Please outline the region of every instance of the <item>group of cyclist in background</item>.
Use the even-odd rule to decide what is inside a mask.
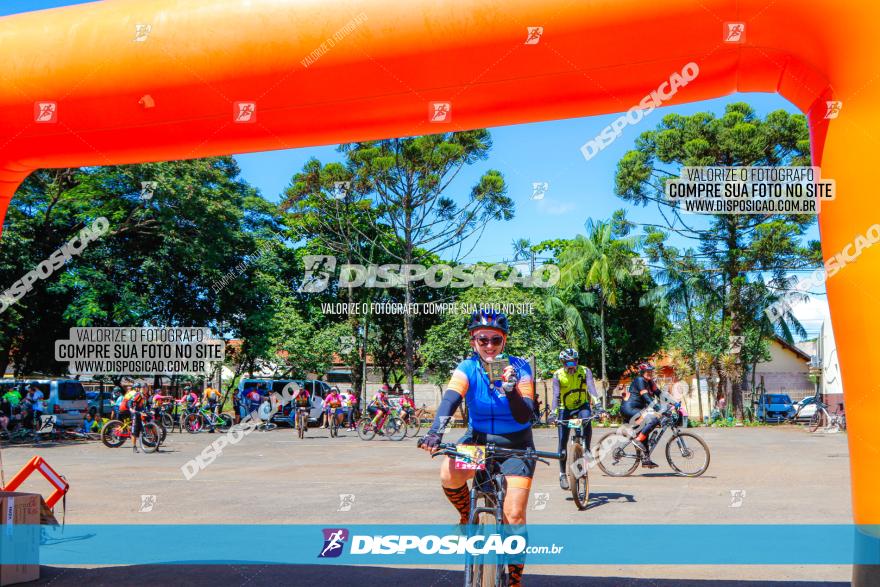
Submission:
[[[13,387],[0,396],[0,432],[8,435],[20,427],[32,430],[39,429],[41,418],[45,410],[45,398],[43,392],[35,385],[27,385],[23,384],[17,388]]]

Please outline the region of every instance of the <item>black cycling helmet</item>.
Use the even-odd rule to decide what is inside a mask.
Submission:
[[[491,310],[477,310],[472,315],[468,327],[468,332],[481,328],[490,328],[499,330],[506,334],[510,333],[508,320],[505,314]]]

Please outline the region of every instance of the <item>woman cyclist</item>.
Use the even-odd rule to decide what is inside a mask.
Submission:
[[[390,410],[390,405],[387,394],[391,390],[387,384],[383,384],[380,390],[375,394],[367,408],[368,413],[372,416],[372,424],[375,428],[377,424]],[[377,430],[377,434],[382,434],[381,430]]]
[[[659,389],[653,379],[654,367],[648,363],[640,363],[638,367],[639,375],[632,382],[624,395],[624,399],[621,405],[620,412],[631,424],[637,425],[639,434],[634,438],[632,442],[642,455],[642,466],[646,468],[657,468],[657,464],[650,460],[645,443],[650,433],[660,422],[660,418],[650,407],[654,402],[655,396],[659,394]]]
[[[300,411],[305,411],[307,420],[311,407],[311,398],[309,393],[305,388],[300,387],[297,393],[292,400],[293,408],[291,411],[292,427],[297,428],[297,416]],[[309,426],[306,422],[306,428]]]
[[[422,449],[433,452],[441,442],[446,425],[464,399],[468,409],[468,432],[456,443],[482,445],[493,443],[499,447],[519,449],[534,448],[531,417],[534,407],[534,386],[530,366],[526,360],[511,356],[502,376],[503,381],[490,381],[485,365],[502,353],[510,329],[506,315],[490,310],[473,312],[468,327],[473,354],[457,366],[447,387],[430,430],[418,443]],[[526,508],[535,465],[533,461],[513,457],[500,461],[500,468],[506,479],[508,488],[503,506],[505,524],[520,525],[526,524]],[[446,496],[460,514],[460,524],[468,524],[470,512],[470,497],[467,481],[473,478],[475,471],[455,468],[453,459],[445,457],[440,469],[441,485]],[[510,585],[520,585],[523,564],[508,564]]]
[[[329,427],[331,419],[335,418],[338,426],[342,425],[343,416],[342,403],[342,399],[338,391],[338,388],[334,387],[325,397],[323,401],[323,407],[325,414],[325,427]]]

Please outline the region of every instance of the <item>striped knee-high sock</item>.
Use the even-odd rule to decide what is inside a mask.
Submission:
[[[443,490],[447,498],[460,514],[460,524],[467,524],[469,519],[470,509],[470,492],[466,483],[462,486],[454,489],[444,487]]]
[[[524,564],[508,564],[508,569],[509,581],[508,585],[512,587],[520,586],[522,578],[524,568]]]

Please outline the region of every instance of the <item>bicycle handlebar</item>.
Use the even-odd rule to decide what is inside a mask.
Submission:
[[[561,460],[563,456],[559,453],[543,451],[539,451],[532,448],[518,449],[499,447],[491,442],[485,445],[486,456],[486,460],[496,457],[506,457],[515,456],[533,460],[550,459]],[[471,456],[457,451],[458,445],[453,443],[442,443],[438,445],[438,450],[431,454],[432,458],[437,455],[442,454],[448,456],[460,456],[469,458]]]

